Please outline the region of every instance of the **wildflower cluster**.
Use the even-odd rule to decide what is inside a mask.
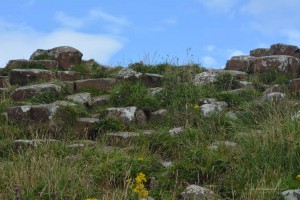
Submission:
[[[195,106],[194,104],[194,109],[199,109],[200,107],[200,106],[196,104]]]
[[[139,175],[138,173],[135,179],[135,183],[132,185],[135,187],[132,187],[134,193],[138,193],[140,195],[138,196],[142,198],[144,197],[148,197],[149,193],[147,189],[144,184],[145,182],[146,184],[147,180],[144,173],[140,172]]]

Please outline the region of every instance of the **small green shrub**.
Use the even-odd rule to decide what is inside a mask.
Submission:
[[[260,73],[256,73],[251,76],[250,79],[251,80],[255,83],[270,84],[284,84],[288,82],[291,78],[291,76],[285,73],[276,71],[277,70],[272,70],[268,71]]]
[[[224,90],[228,90],[233,89],[233,88],[236,83],[236,79],[229,73],[223,73],[225,74],[221,74],[217,76],[217,81],[215,83],[216,86],[219,90],[223,91]]]
[[[97,132],[102,133],[112,131],[122,131],[120,130],[124,129],[124,125],[122,121],[118,119],[114,118],[104,118],[100,120],[93,125],[93,129],[97,130]]]
[[[146,109],[153,110],[159,108],[159,104],[160,102],[154,97],[148,94],[147,90],[145,86],[145,85],[140,82],[135,82],[125,81],[120,84],[114,87],[110,95],[110,99],[112,104],[115,106],[121,107],[128,106],[137,106],[138,108],[148,110]]]
[[[28,99],[29,102],[36,104],[43,104],[52,103],[57,100],[61,98],[60,96],[50,91],[46,91],[46,92],[41,93],[33,95],[33,96]]]

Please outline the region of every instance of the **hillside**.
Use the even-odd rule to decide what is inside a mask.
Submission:
[[[299,162],[300,146],[300,103],[299,99],[300,83],[300,50],[297,46],[282,44],[275,44],[268,48],[251,50],[249,55],[236,56],[227,61],[225,69],[206,69],[197,64],[174,65],[170,63],[147,65],[142,62],[133,63],[128,66],[111,67],[102,65],[92,60],[82,60],[82,53],[75,48],[63,46],[47,50],[37,49],[28,60],[10,60],[4,69],[0,70],[0,199],[69,199],[96,199],[100,200],[123,199],[153,199],[157,200],[186,199],[240,199],[245,200],[298,199],[300,195],[300,166]]]

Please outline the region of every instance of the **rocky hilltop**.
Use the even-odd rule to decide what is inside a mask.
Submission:
[[[115,152],[121,151],[124,167],[117,168],[106,159],[101,172],[90,168],[89,174],[98,173],[98,177],[86,180],[92,189],[86,188],[87,193],[74,190],[67,192],[61,184],[45,195],[55,199],[58,192],[65,199],[82,199],[94,193],[107,200],[111,194],[116,199],[128,199],[132,198],[145,199],[270,199],[281,196],[287,199],[295,199],[300,195],[299,190],[283,190],[274,186],[271,181],[265,183],[271,190],[270,194],[262,194],[258,191],[247,191],[250,183],[234,180],[234,176],[241,178],[243,173],[249,174],[247,178],[252,179],[254,167],[262,177],[268,172],[289,171],[287,177],[297,173],[291,163],[300,163],[291,156],[287,167],[283,162],[278,164],[280,169],[275,168],[275,158],[268,158],[272,145],[276,146],[279,155],[292,152],[299,156],[297,123],[299,104],[298,98],[300,89],[300,50],[297,46],[282,44],[275,44],[268,48],[251,49],[250,55],[235,56],[227,61],[225,69],[208,70],[196,64],[177,66],[165,63],[154,66],[138,62],[125,67],[112,67],[100,65],[93,60],[82,60],[83,53],[73,47],[63,46],[47,50],[37,49],[28,59],[12,60],[0,71],[0,139],[4,145],[0,146],[0,170],[21,159],[33,161],[24,155],[46,148],[64,149],[68,157],[76,157],[74,162],[87,162],[77,156],[84,156],[85,150],[96,153],[89,158],[99,161],[100,154],[110,155],[115,163],[119,162]],[[41,179],[37,178],[26,190],[26,184],[8,173],[6,179],[16,181],[7,185],[3,184],[0,188],[8,187],[13,191],[13,184],[17,185],[17,191],[0,195],[1,199],[9,199],[13,195],[35,199],[30,193],[43,192],[48,186],[36,187]],[[130,192],[128,185],[124,188],[125,178],[131,178],[133,185],[143,184],[142,190]],[[147,182],[134,183],[134,176],[143,170],[149,178]],[[283,181],[280,176],[273,175],[292,189],[295,184],[288,178]],[[243,165],[246,157],[252,155],[252,170]],[[98,193],[95,188],[97,184],[109,193]],[[256,151],[251,153],[249,146],[257,143]],[[265,179],[256,176],[257,186]],[[263,160],[265,156],[265,166],[254,162]],[[116,174],[109,174],[109,168],[114,168]],[[136,160],[139,150],[143,151],[143,155]],[[272,136],[280,140],[270,142]],[[117,174],[121,175],[121,180],[116,179]],[[278,126],[276,130],[272,129],[274,124]],[[81,152],[73,155],[73,150]],[[23,170],[17,167],[18,174]],[[124,192],[119,195],[118,188]],[[241,173],[238,168],[247,171]],[[12,155],[16,160],[9,160]],[[59,162],[65,163],[64,157]],[[77,191],[80,198],[75,197]],[[290,137],[285,138],[284,133]]]

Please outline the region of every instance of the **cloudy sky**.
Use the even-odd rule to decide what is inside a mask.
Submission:
[[[125,66],[132,62],[143,61],[150,64],[165,62],[180,64],[193,62],[198,63],[205,67],[216,68],[222,68],[230,57],[236,55],[247,55],[251,49],[262,47],[268,47],[272,44],[279,43],[286,43],[300,46],[300,7],[299,0],[152,0],[89,0],[85,1],[79,0],[10,0],[2,4],[0,8],[0,67],[4,67],[9,59],[28,59],[32,52],[39,48],[44,49],[67,45],[79,49],[84,55],[84,59],[93,58],[100,63],[113,66],[120,65]]]

